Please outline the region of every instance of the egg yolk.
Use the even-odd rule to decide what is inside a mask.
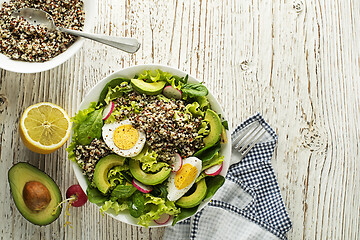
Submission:
[[[196,167],[192,165],[187,163],[188,164],[183,165],[180,170],[176,172],[175,179],[175,184],[176,188],[180,190],[186,187],[191,184],[194,180],[197,174],[197,169]]]
[[[117,127],[114,132],[113,137],[114,144],[119,148],[123,150],[127,150],[132,148],[135,145],[139,138],[139,133],[133,126],[129,125],[124,125]]]

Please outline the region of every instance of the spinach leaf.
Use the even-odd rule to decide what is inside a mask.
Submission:
[[[132,183],[133,178],[132,178],[131,174],[130,173],[129,175],[130,171],[125,171],[127,172],[123,171],[121,173],[124,178],[130,183]]]
[[[91,141],[95,138],[100,138],[101,136],[103,123],[102,118],[102,113],[103,109],[99,109],[90,113],[84,121],[79,125],[78,132],[78,143],[82,145],[86,145],[91,143]]]
[[[206,183],[207,187],[207,193],[203,201],[206,201],[211,198],[220,187],[224,184],[225,180],[225,178],[224,177],[220,175],[217,175],[213,177],[209,176],[205,178]]]
[[[108,197],[102,194],[98,189],[94,188],[93,188],[89,186],[86,191],[87,192],[87,196],[90,202],[94,203],[98,205],[102,205],[106,201],[108,200]]]
[[[164,184],[160,184],[153,186],[153,188],[152,195],[156,197],[160,197],[166,199],[167,197],[168,192],[167,189],[167,185],[163,183]]]
[[[178,222],[184,219],[189,217],[194,214],[195,214],[198,208],[198,206],[191,208],[181,208],[181,212],[175,217],[174,217],[172,225],[173,226]]]
[[[194,154],[194,156],[198,157],[200,159],[204,162],[205,162],[213,158],[216,154],[216,153],[220,151],[221,147],[221,146],[220,142],[217,142],[214,146],[208,147],[204,147],[206,148],[201,149]]]
[[[143,194],[139,191],[138,191],[134,193],[130,199],[129,198],[128,204],[130,215],[136,218],[140,217],[143,213],[145,209],[145,199]]]
[[[223,121],[222,122],[223,127],[224,126],[226,130],[229,130],[228,123],[228,122],[229,121],[225,120]]]
[[[181,91],[189,97],[191,98],[196,97],[204,96],[208,95],[208,90],[203,84],[193,83],[186,83],[181,87]]]
[[[133,195],[136,191],[137,189],[132,185],[118,185],[118,187],[117,185],[113,191],[112,190],[111,197],[116,197],[118,199],[124,198],[128,198]]]
[[[108,92],[109,88],[113,88],[119,85],[124,81],[130,83],[130,79],[124,78],[115,78],[108,82],[102,90],[100,94],[98,102],[100,102],[98,103],[104,105],[106,104],[104,100]]]

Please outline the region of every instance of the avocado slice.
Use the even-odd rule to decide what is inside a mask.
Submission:
[[[156,185],[162,183],[163,181],[167,179],[170,174],[171,170],[170,168],[164,167],[158,172],[154,174],[144,172],[141,168],[140,166],[140,162],[136,160],[132,159],[129,160],[129,165],[130,171],[134,178],[144,184],[149,185]]]
[[[57,208],[56,212],[53,214],[54,210],[62,200],[61,193],[58,187],[51,177],[50,177],[44,172],[29,164],[24,162],[20,162],[11,167],[8,173],[8,179],[12,195],[16,206],[20,213],[30,222],[37,225],[46,225],[51,223],[57,219],[61,212],[61,207]]]
[[[160,94],[165,86],[166,82],[162,81],[161,81],[150,83],[144,81],[139,79],[131,79],[131,84],[136,91],[147,95],[155,95]]]
[[[116,166],[123,165],[125,161],[125,158],[120,156],[116,154],[110,154],[100,159],[98,163],[96,164],[94,174],[94,182],[99,191],[105,194],[107,193],[110,188],[110,184],[108,180],[108,173],[110,169]]]
[[[205,197],[207,192],[207,188],[206,184],[205,179],[203,179],[196,183],[196,188],[195,192],[188,196],[184,196],[179,199],[175,204],[183,208],[191,208],[196,206],[200,204],[201,202]]]
[[[225,127],[222,125],[221,139],[221,143],[226,144],[227,142],[227,136]]]
[[[209,123],[210,127],[210,131],[209,133],[203,140],[205,147],[210,147],[217,143],[219,140],[221,136],[222,130],[222,126],[221,121],[219,117],[213,110],[209,109],[206,110],[204,121],[205,120],[207,120]]]

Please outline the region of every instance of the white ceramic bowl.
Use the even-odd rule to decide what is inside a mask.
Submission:
[[[186,76],[186,73],[177,69],[171,67],[160,65],[138,65],[132,67],[126,68],[112,74],[103,79],[99,82],[91,89],[82,102],[78,110],[82,110],[88,108],[91,102],[97,102],[100,94],[106,83],[115,78],[119,77],[130,78],[130,79],[146,70],[154,70],[159,69],[165,72],[168,72],[174,75],[182,77],[182,76]],[[231,153],[230,134],[231,133],[227,132],[227,137],[228,139],[227,144],[222,144],[221,153],[224,157],[223,167],[220,175],[225,176],[228,170],[229,166]],[[128,211],[124,211],[117,215],[110,213],[106,213],[119,221],[133,225],[139,226],[137,223],[138,219],[131,217]],[[74,162],[72,162],[73,167],[77,180],[85,193],[88,185],[80,167]],[[209,91],[208,99],[211,105],[212,109],[223,116],[225,116],[218,101],[214,97]],[[172,221],[170,221],[164,225],[158,225],[154,223],[149,226],[151,227],[161,227],[171,225]],[[189,75],[189,82],[194,82],[198,83],[199,81]],[[198,209],[198,211],[202,209],[208,202],[203,202]]]
[[[72,57],[75,53],[79,51],[82,46],[85,39],[83,38],[78,38],[66,51],[62,53],[48,61],[44,62],[29,62],[13,60],[4,55],[0,53],[0,68],[10,71],[14,72],[23,73],[33,73],[45,71],[53,68],[63,63]],[[94,1],[88,0],[83,0],[84,4],[85,20],[83,31],[88,33],[92,29],[94,17],[96,16],[96,5]],[[7,2],[10,0],[0,0],[0,5],[5,2]]]

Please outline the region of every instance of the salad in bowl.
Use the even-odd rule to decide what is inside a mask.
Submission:
[[[225,181],[224,177],[229,166],[230,149],[227,131],[227,121],[223,119],[223,113],[219,104],[204,85],[180,70],[160,65],[140,65],[121,70],[100,81],[86,96],[77,113],[73,118],[72,141],[67,149],[78,181],[91,202],[99,206],[100,210],[123,222],[148,227],[153,227],[173,224],[193,215],[206,204]]]

